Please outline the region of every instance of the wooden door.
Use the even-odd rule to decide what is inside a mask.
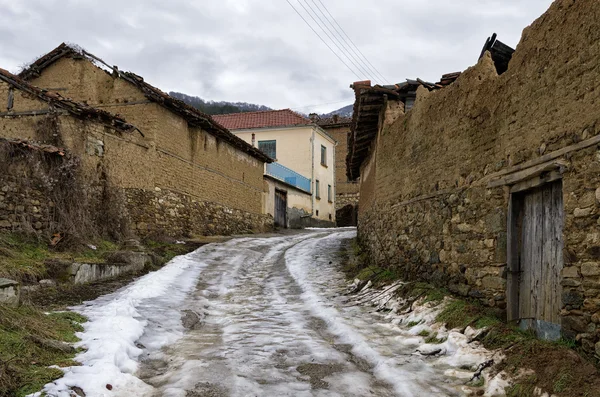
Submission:
[[[562,184],[560,180],[540,187],[516,194],[511,199],[511,220],[510,231],[513,235],[508,238],[513,242],[510,249],[517,252],[509,252],[510,271],[508,296],[509,302],[509,319],[517,320],[522,328],[534,330],[542,339],[560,339],[560,311],[562,306],[561,295],[560,274],[563,267],[563,243],[562,238],[564,214],[562,192]]]
[[[274,220],[276,226],[286,228],[287,226],[287,192],[276,189],[275,192],[275,211]]]

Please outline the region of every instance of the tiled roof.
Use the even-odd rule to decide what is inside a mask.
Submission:
[[[190,124],[201,128],[215,136],[226,141],[238,149],[262,161],[271,162],[273,160],[253,146],[231,133],[228,129],[217,122],[210,116],[191,106],[173,97],[144,81],[142,77],[134,73],[121,71],[115,66],[111,66],[96,56],[80,48],[63,43],[52,51],[38,59],[19,74],[20,79],[29,80],[40,75],[41,72],[62,57],[76,57],[85,58],[95,64],[99,63],[112,70],[113,74],[125,80],[139,88],[148,99],[159,104],[182,117]]]
[[[311,120],[289,109],[277,110],[253,112],[236,113],[220,115],[213,115],[213,119],[223,126],[230,130],[247,129],[290,126],[309,125],[314,124]]]

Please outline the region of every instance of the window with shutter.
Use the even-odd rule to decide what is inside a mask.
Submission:
[[[327,156],[326,147],[322,145],[321,146],[321,165],[326,166],[327,166]]]

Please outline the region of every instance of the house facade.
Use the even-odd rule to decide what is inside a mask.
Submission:
[[[338,142],[335,155],[336,179],[336,224],[341,227],[357,225],[359,193],[359,180],[349,180],[346,173],[346,159],[348,152],[348,144],[351,127],[352,118],[335,115],[322,118],[315,114],[310,115],[311,120],[322,128]]]
[[[144,81],[142,77],[107,64],[93,54],[64,44],[40,58],[21,73],[20,77],[34,85],[101,109],[120,115],[133,125],[138,133],[132,145],[131,153],[123,158],[128,169],[113,182],[126,193],[131,226],[135,233],[142,236],[153,234],[184,235],[197,234],[207,235],[241,233],[270,230],[273,218],[263,213],[263,165],[271,159],[218,124],[209,116],[175,99]]]
[[[600,132],[599,91],[591,88],[598,81],[600,58],[595,49],[600,38],[600,3],[593,0],[572,1],[556,0],[548,11],[524,31],[520,43],[510,58],[494,56],[495,43],[488,43],[478,63],[460,74],[452,84],[418,85],[414,105],[409,111],[399,88],[354,84],[356,103],[347,166],[350,179],[361,178],[358,231],[360,243],[380,265],[394,267],[405,279],[430,281],[504,312],[508,320],[536,331],[539,336],[554,339],[562,336],[579,340],[584,350],[592,354],[600,348]]]
[[[336,196],[335,161],[336,141],[321,128],[309,119],[288,109],[282,110],[242,113],[212,116],[217,122],[230,130],[237,136],[276,160],[274,163],[267,165],[265,170],[266,180],[290,185],[296,198],[287,200],[286,222],[278,222],[291,227],[322,226],[335,226],[335,206]],[[276,188],[272,186],[271,190],[280,192],[279,201],[282,209],[283,192],[290,197],[292,193],[287,193],[283,187]],[[270,206],[265,210],[269,213],[276,210],[269,205],[276,199],[267,198],[264,202]]]

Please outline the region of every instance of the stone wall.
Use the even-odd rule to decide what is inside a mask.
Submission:
[[[370,153],[361,168],[359,238],[375,260],[382,264],[399,268],[407,279],[422,279],[446,286],[458,294],[477,298],[487,305],[506,308],[507,256],[507,215],[510,194],[507,186],[490,187],[490,182],[522,169],[527,172],[554,159],[561,161],[565,217],[564,233],[564,266],[562,284],[562,325],[566,335],[580,339],[587,351],[600,339],[600,155],[598,143],[600,124],[598,77],[600,73],[600,4],[593,0],[558,0],[553,3],[548,12],[526,29],[507,71],[499,77],[488,54],[475,66],[465,71],[453,85],[438,91],[419,90],[414,108],[405,114],[394,111],[391,103]]]

